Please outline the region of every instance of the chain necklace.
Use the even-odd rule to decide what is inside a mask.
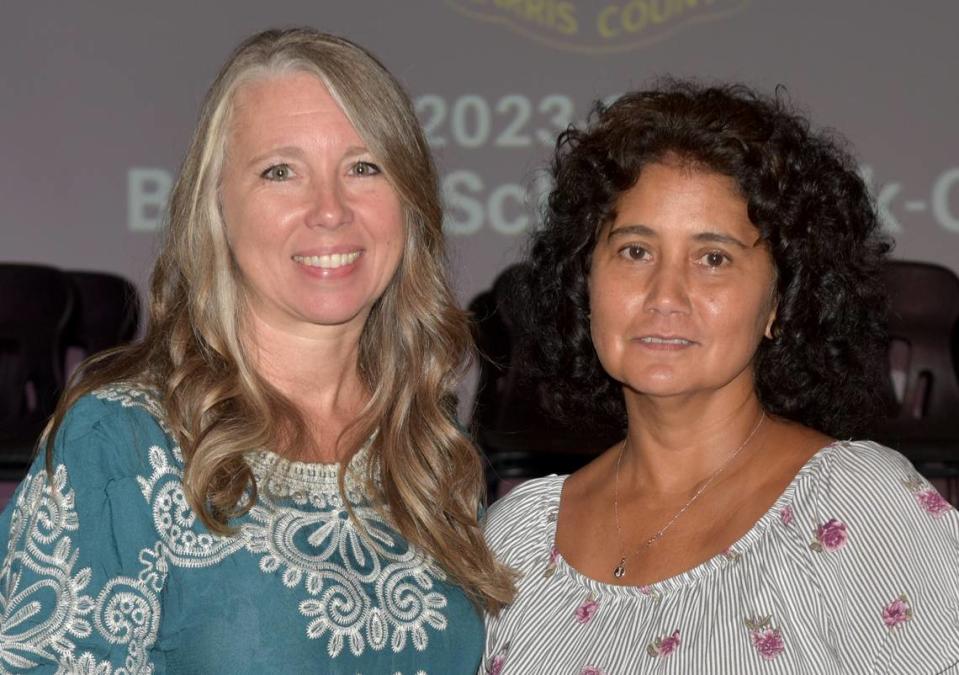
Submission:
[[[621,560],[612,573],[616,579],[621,579],[626,575],[626,560],[652,545],[662,537],[684,512],[688,510],[691,506],[733,460],[749,443],[755,435],[765,419],[765,412],[763,409],[761,417],[745,440],[702,484],[691,497],[660,530],[631,552],[627,553],[623,544],[624,540],[619,517],[619,479],[621,463],[629,437],[624,440],[617,459],[614,486],[614,520],[622,553]]]

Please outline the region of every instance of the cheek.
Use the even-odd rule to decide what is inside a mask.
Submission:
[[[387,271],[391,277],[403,254],[407,237],[404,214],[397,200],[387,200],[382,205],[371,213],[371,218],[374,225],[372,235],[383,247],[386,254],[385,258],[393,269]]]
[[[225,228],[227,238],[236,254],[236,247],[245,243],[251,233],[252,228],[248,227],[249,216],[248,211],[248,205],[244,199],[238,195],[236,190],[225,183],[220,192],[220,212]]]
[[[742,294],[722,293],[706,297],[703,304],[703,313],[709,317],[710,324],[714,326],[718,334],[726,337],[744,349],[754,349],[761,339],[767,323],[769,312],[769,303],[766,298]]]
[[[589,304],[590,309],[589,326],[591,339],[600,361],[606,370],[615,370],[623,349],[623,337],[628,333],[627,329],[630,313],[628,297],[624,297],[621,291],[600,280],[591,280],[589,288]]]

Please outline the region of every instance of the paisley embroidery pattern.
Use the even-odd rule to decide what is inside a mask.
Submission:
[[[57,661],[64,671],[105,674],[153,672],[147,656],[158,635],[160,616],[159,597],[171,568],[204,568],[244,552],[258,557],[259,569],[290,589],[302,588],[306,598],[298,604],[308,639],[326,639],[329,656],[336,658],[346,647],[357,657],[367,649],[401,651],[409,644],[421,651],[428,647],[428,630],[445,631],[447,598],[433,586],[446,576],[424,555],[401,538],[365,500],[361,483],[353,475],[363,475],[365,452],[359,452],[344,480],[346,496],[365,528],[365,536],[350,518],[338,490],[336,467],[291,462],[262,451],[247,456],[261,489],[257,505],[240,521],[237,536],[223,537],[208,533],[201,525],[182,491],[183,458],[180,448],[152,446],[147,453],[151,474],[137,478],[141,493],[151,508],[157,542],[139,552],[140,571],[137,578],[114,577],[94,597],[89,594],[90,568],[76,569],[79,552],[69,536],[80,527],[65,466],[57,466],[51,486],[43,473],[29,477],[20,491],[12,515],[8,553],[0,575],[0,670],[29,668],[41,661]],[[151,392],[131,385],[118,385],[94,393],[98,398],[145,409],[158,420],[169,437],[160,408]],[[89,653],[77,654],[75,639],[87,637],[94,631],[112,644],[127,645],[125,667],[115,670]],[[30,570],[39,580],[22,588],[20,569]]]
[[[107,583],[95,598],[86,593],[91,577],[91,568],[76,569],[79,552],[69,535],[79,528],[73,491],[69,488],[66,469],[62,465],[56,468],[52,481],[48,482],[45,474],[31,475],[24,482],[11,515],[9,550],[0,574],[0,664],[3,668],[30,669],[42,662],[58,662],[66,672],[96,672],[102,675],[153,672],[147,661],[147,649],[155,642],[159,621],[159,606],[156,594],[137,579],[117,577]],[[98,664],[90,653],[75,657],[76,645],[74,640],[88,637],[94,629],[112,644],[127,645],[128,651],[124,666],[114,671],[110,664]],[[23,586],[23,571],[28,571],[40,579],[31,584]]]

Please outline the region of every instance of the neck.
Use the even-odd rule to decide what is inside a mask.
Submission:
[[[263,320],[250,311],[248,315],[246,340],[253,365],[258,374],[292,402],[304,417],[315,446],[310,459],[325,461],[340,461],[349,444],[337,444],[340,432],[356,417],[368,399],[367,389],[360,379],[358,367],[359,333],[355,328],[318,326],[313,331],[294,331]]]
[[[762,428],[750,438],[762,416],[762,408],[750,384],[749,388],[738,388],[709,396],[693,397],[671,397],[627,396],[629,428],[621,462],[621,478],[625,489],[643,489],[654,494],[679,495],[688,493],[722,467],[748,438],[747,446],[742,448],[741,456],[761,442]]]

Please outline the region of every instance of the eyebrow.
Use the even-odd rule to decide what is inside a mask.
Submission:
[[[248,164],[251,166],[259,164],[274,156],[292,156],[300,160],[307,155],[307,152],[300,147],[287,145],[271,149],[250,159]],[[365,154],[373,155],[366,146],[350,146],[343,153],[343,158],[353,158]]]
[[[299,158],[305,155],[304,151],[300,148],[296,146],[281,146],[283,147],[272,148],[265,152],[257,155],[249,160],[248,165],[253,166],[261,163],[265,161],[269,158],[277,155],[292,156]]]
[[[620,226],[610,230],[607,236],[608,241],[613,239],[614,237],[632,235],[637,236],[642,236],[654,238],[658,237],[658,233],[652,228],[648,226],[640,224],[632,224]],[[743,249],[752,248],[738,239],[730,235],[717,232],[705,231],[696,234],[692,237],[694,241],[701,242],[723,243],[736,246]]]

